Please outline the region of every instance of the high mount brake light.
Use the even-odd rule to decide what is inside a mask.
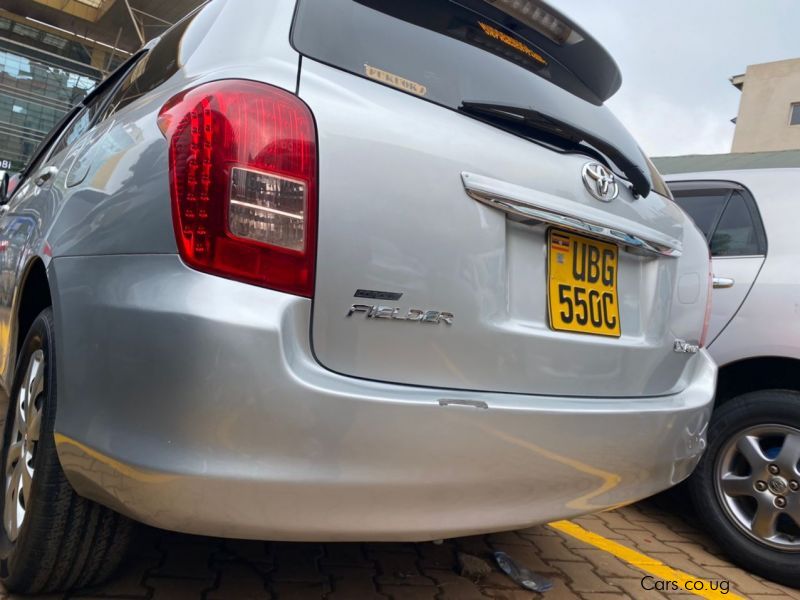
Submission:
[[[555,43],[561,45],[575,43],[583,39],[579,34],[539,3],[531,0],[485,0],[520,22],[531,27]]]
[[[224,80],[201,85],[175,96],[161,110],[157,123],[169,142],[169,166],[173,221],[178,248],[183,261],[197,270],[301,296],[313,297],[317,227],[317,169],[316,130],[312,114],[306,105],[293,94],[266,84],[242,80]]]

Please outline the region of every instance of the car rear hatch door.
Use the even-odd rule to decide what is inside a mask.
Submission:
[[[698,340],[703,321],[708,269],[702,238],[671,199],[652,191],[653,173],[637,145],[602,103],[620,85],[619,70],[600,45],[554,10],[537,2],[537,18],[524,18],[502,2],[430,0],[301,0],[294,28],[293,44],[304,54],[298,91],[316,116],[319,140],[319,252],[311,338],[317,359],[332,371],[361,378],[446,388],[559,395],[612,396],[658,395],[680,390],[691,354],[673,352],[675,339]]]

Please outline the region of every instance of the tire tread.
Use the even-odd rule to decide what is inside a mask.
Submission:
[[[99,584],[112,575],[124,557],[131,537],[132,522],[112,510],[79,496],[70,485],[60,465],[53,436],[57,395],[55,373],[51,365],[55,362],[52,309],[47,309],[37,317],[23,346],[22,359],[30,352],[31,340],[38,335],[42,338],[42,346],[47,348],[48,370],[46,403],[36,462],[36,470],[30,506],[17,542],[13,544],[7,539],[0,549],[0,560],[3,564],[3,583],[9,591],[27,594],[60,592]],[[3,530],[0,537],[6,538]]]

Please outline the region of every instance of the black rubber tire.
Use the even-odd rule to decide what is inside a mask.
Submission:
[[[711,536],[732,560],[743,568],[771,580],[791,587],[800,588],[800,553],[783,551],[761,544],[747,536],[737,528],[727,515],[716,492],[714,477],[714,465],[718,454],[729,439],[748,427],[767,424],[780,424],[800,428],[800,394],[794,391],[778,390],[763,390],[742,395],[729,401],[717,408],[713,414],[708,434],[709,445],[695,472],[687,482],[692,501],[700,519]]]
[[[132,522],[111,510],[77,495],[65,477],[57,456],[53,432],[57,402],[53,309],[48,308],[36,318],[26,338],[19,356],[10,398],[4,433],[0,474],[3,484],[0,488],[0,516],[4,514],[6,457],[16,411],[14,401],[25,374],[30,356],[40,348],[45,354],[45,376],[41,430],[34,457],[34,475],[31,487],[31,497],[16,541],[11,542],[4,525],[0,524],[0,580],[8,591],[25,594],[66,591],[97,584],[109,578],[123,559],[132,534]]]

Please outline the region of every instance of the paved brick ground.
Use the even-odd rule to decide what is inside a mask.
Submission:
[[[229,541],[146,530],[123,568],[112,583],[65,597],[86,599],[133,598],[164,600],[328,599],[461,600],[532,600],[542,596],[522,590],[496,568],[478,580],[460,576],[457,556],[460,551],[490,561],[492,550],[503,550],[522,563],[551,578],[556,586],[543,597],[553,600],[630,598],[634,599],[689,598],[694,596],[642,590],[642,573],[608,553],[545,526],[520,531],[447,541],[443,544],[302,544]],[[637,550],[689,574],[711,580],[728,580],[737,594],[755,600],[786,598],[800,599],[800,591],[787,589],[748,574],[728,563],[705,535],[681,515],[684,510],[665,509],[662,500],[575,520],[582,527]]]

